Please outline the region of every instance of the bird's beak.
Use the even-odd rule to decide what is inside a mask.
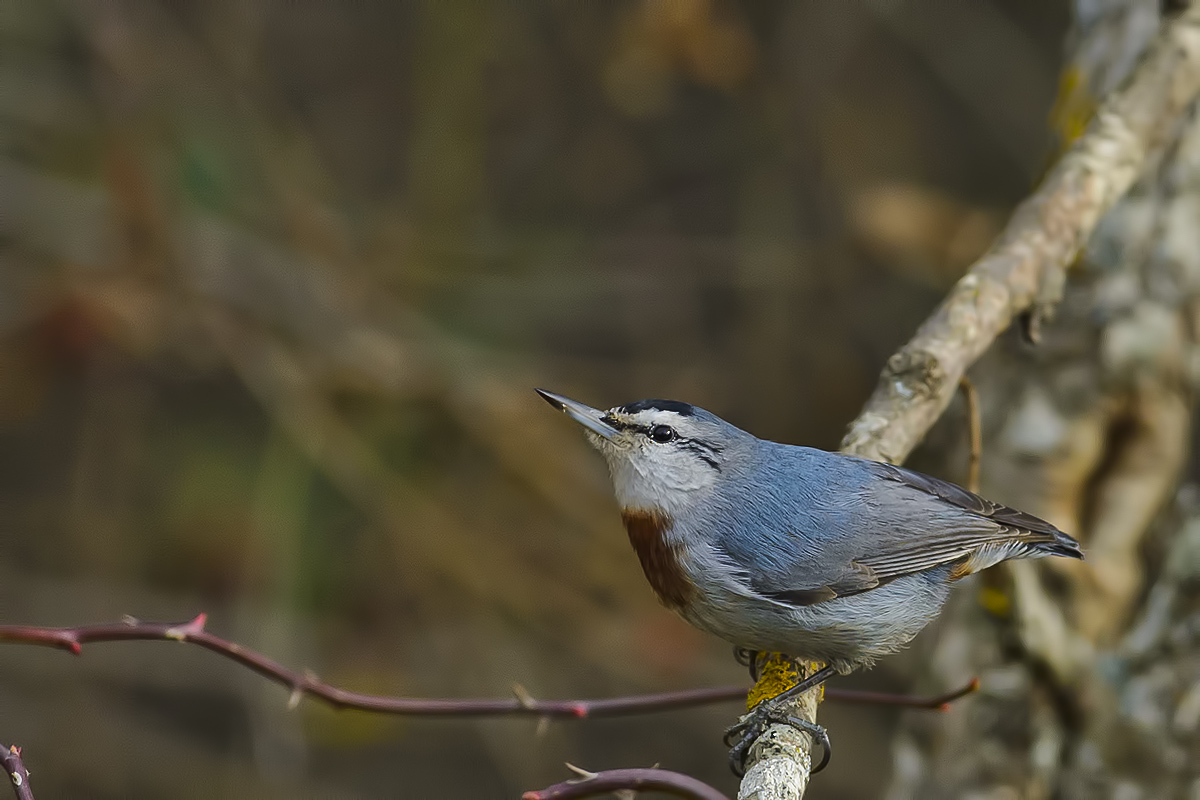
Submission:
[[[556,409],[560,410],[592,432],[608,440],[612,440],[617,435],[617,430],[604,421],[605,412],[596,409],[579,402],[570,399],[541,389],[534,389],[538,394]]]

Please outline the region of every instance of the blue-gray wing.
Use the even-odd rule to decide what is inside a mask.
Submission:
[[[824,454],[835,461],[825,465],[838,471],[837,494],[807,498],[806,509],[794,517],[795,529],[774,540],[776,549],[795,553],[791,565],[772,558],[748,576],[751,587],[762,595],[790,604],[809,605],[874,589],[899,577],[951,564],[951,578],[958,578],[1011,558],[1051,555],[1083,558],[1077,542],[1043,519],[989,500],[946,481],[884,463]]]

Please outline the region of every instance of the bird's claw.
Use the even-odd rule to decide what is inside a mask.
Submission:
[[[762,651],[736,646],[734,648],[734,657],[736,662],[743,666],[748,668],[752,680],[757,683],[760,677],[760,662],[763,655]]]
[[[738,735],[752,726],[752,722],[749,714],[728,728],[723,735],[723,742],[726,747],[734,747],[735,738],[738,742],[742,737]]]
[[[729,757],[731,769],[740,779],[745,773],[745,763],[751,747],[771,723],[783,723],[810,734],[814,744],[818,744],[822,747],[823,755],[821,761],[810,770],[812,774],[819,772],[827,766],[832,754],[831,744],[825,728],[813,722],[787,714],[776,708],[768,701],[759,705],[727,730],[724,735],[724,743],[730,750]]]
[[[729,749],[729,762],[731,770],[739,779],[745,775],[745,762],[751,745],[759,737],[766,727],[759,714],[752,712],[725,731],[723,742]]]

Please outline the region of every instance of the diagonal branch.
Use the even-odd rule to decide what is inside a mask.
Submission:
[[[902,462],[948,405],[966,370],[1019,315],[1031,312],[1030,333],[1035,336],[1038,323],[1060,299],[1066,271],[1104,214],[1120,199],[1169,140],[1184,112],[1200,92],[1200,5],[1193,6],[1165,25],[1127,81],[1107,98],[1086,131],[1061,158],[1038,189],[1016,209],[1001,236],[956,285],[908,343],[890,357],[873,394],[843,440],[842,451],[892,463]]]

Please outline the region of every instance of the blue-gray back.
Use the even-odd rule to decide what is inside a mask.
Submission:
[[[799,604],[809,604],[870,589],[903,575],[950,563],[963,564],[963,574],[1011,556],[1053,554],[1081,557],[1078,544],[1044,520],[986,500],[947,482],[893,466],[814,449],[757,440],[753,452],[725,464],[720,490],[699,522],[715,546],[748,576],[747,581],[760,594]]]

